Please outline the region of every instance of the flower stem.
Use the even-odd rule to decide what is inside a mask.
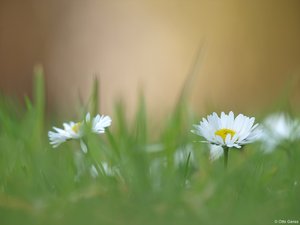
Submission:
[[[229,148],[227,147],[222,148],[224,149],[224,168],[227,169],[228,161],[229,152]]]

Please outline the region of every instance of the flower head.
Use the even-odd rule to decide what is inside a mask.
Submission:
[[[92,132],[99,134],[103,133],[105,132],[105,128],[110,126],[112,121],[110,117],[109,116],[99,115],[99,114],[94,117],[91,122],[90,116],[89,112],[86,116],[86,121],[87,123],[91,123],[91,126]]]
[[[215,113],[206,117],[208,118],[203,118],[199,125],[194,125],[195,130],[191,131],[196,134],[205,138],[207,143],[214,145],[232,148],[230,147],[240,148],[244,145],[252,142],[258,139],[260,134],[260,130],[258,128],[258,124],[254,125],[255,119],[254,117],[250,118],[240,113],[235,119],[233,111],[228,114],[228,115],[222,112],[220,117]]]
[[[82,137],[82,135],[83,135],[81,122],[77,123],[70,121],[72,122],[67,123],[63,123],[64,130],[56,127],[53,127],[53,129],[57,132],[50,131],[49,130],[48,135],[50,142],[50,144],[53,145],[54,148],[58,147],[60,144],[68,140],[74,139],[78,139]]]
[[[286,114],[282,113],[276,113],[278,114],[273,114],[267,117],[263,122],[264,132],[261,138],[261,140],[263,143],[263,148],[265,152],[270,152],[276,148],[279,144],[285,141],[294,141],[299,138],[300,138],[300,121],[295,119],[293,119]]]
[[[57,128],[58,127],[53,127],[55,131],[50,131],[49,130],[48,135],[50,142],[50,143],[54,148],[58,147],[62,143],[72,139],[80,139],[80,143],[81,147],[85,153],[87,151],[87,147],[86,146],[82,140],[82,138],[85,134],[84,129],[84,125],[88,123],[91,123],[91,129],[93,133],[97,133],[98,134],[103,133],[105,132],[105,128],[110,126],[112,121],[110,117],[108,116],[102,116],[98,115],[92,119],[92,123],[91,120],[89,112],[86,116],[85,121],[74,123],[76,122],[63,123],[63,129]]]

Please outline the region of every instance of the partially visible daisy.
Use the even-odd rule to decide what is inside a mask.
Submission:
[[[207,141],[202,141],[210,144],[211,159],[215,159],[219,157],[225,152],[224,163],[225,167],[227,166],[228,154],[228,148],[240,148],[245,145],[252,142],[256,141],[259,137],[261,133],[259,127],[258,129],[258,124],[254,124],[256,118],[252,117],[247,117],[240,113],[235,119],[233,111],[228,114],[222,112],[220,117],[215,113],[206,117],[208,118],[203,118],[199,125],[194,125],[195,130],[192,130],[192,132],[200,136],[204,137]]]
[[[212,160],[212,161],[216,160],[222,156],[224,151],[222,146],[216,145],[209,145],[210,155],[210,160]]]
[[[111,176],[119,175],[119,171],[117,167],[114,167],[110,165],[106,162],[102,162],[101,164],[96,165],[92,165],[90,169],[90,173],[93,178],[95,178],[99,176],[99,172],[106,176]]]
[[[192,164],[195,160],[195,158],[192,145],[189,144],[189,145],[182,146],[175,151],[174,156],[174,163],[177,167],[182,166],[186,166],[187,163]]]
[[[97,133],[98,134],[103,133],[105,132],[105,128],[110,126],[112,121],[110,117],[108,116],[102,116],[98,115],[92,119],[92,123],[91,120],[89,112],[86,116],[85,121],[80,122],[76,123],[74,122],[64,123],[63,126],[64,128],[62,129],[55,127],[52,128],[57,132],[51,131],[48,132],[48,136],[50,141],[50,144],[55,148],[59,146],[61,144],[69,140],[76,139],[80,139],[80,143],[81,149],[85,152],[87,151],[87,147],[83,141],[82,140],[83,136],[85,135],[84,128],[85,123],[91,123],[91,129],[93,133]]]
[[[286,141],[294,141],[299,138],[300,138],[300,121],[295,119],[292,119],[291,117],[284,113],[277,113],[269,116],[263,121],[264,132],[261,138],[261,140],[263,144],[263,150],[266,152],[271,152],[283,142]]]

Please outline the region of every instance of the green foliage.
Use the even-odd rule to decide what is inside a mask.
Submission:
[[[47,132],[51,127],[45,127],[45,113],[44,82],[42,70],[38,67],[35,78],[34,102],[25,97],[25,108],[13,100],[4,96],[0,96],[0,224],[138,224],[236,224],[273,224],[275,220],[299,220],[300,201],[300,143],[290,143],[289,147],[290,157],[280,147],[271,154],[263,154],[259,149],[259,145],[248,145],[243,151],[231,150],[229,161],[228,170],[224,171],[222,159],[213,162],[209,161],[208,152],[204,144],[197,142],[200,138],[188,132],[196,121],[191,115],[182,96],[175,108],[163,124],[159,135],[152,135],[153,130],[149,130],[145,99],[141,94],[135,119],[129,124],[126,119],[124,105],[120,101],[116,106],[112,127],[102,135],[88,134],[84,140],[88,148],[88,154],[82,153],[78,141],[70,141],[54,149],[48,143]],[[87,110],[96,115],[98,107],[98,84],[95,82]],[[91,174],[91,166],[95,166],[98,176]]]

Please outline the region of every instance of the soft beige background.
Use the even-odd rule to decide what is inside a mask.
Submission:
[[[85,100],[89,93],[94,74],[101,79],[101,107],[103,113],[111,113],[114,102],[120,96],[128,103],[128,111],[132,114],[140,88],[144,90],[151,115],[162,115],[172,107],[195,60],[199,47],[202,46],[202,55],[201,66],[191,88],[191,105],[196,109],[203,112],[208,106],[226,110],[231,109],[248,113],[256,112],[275,100],[291,77],[295,78],[295,87],[291,100],[292,106],[297,107],[300,101],[300,86],[299,82],[300,66],[300,0],[258,0],[254,1],[180,0],[122,0],[116,1],[106,0],[0,0],[0,89],[6,93],[20,96],[31,92],[32,68],[35,63],[43,63],[46,73],[49,110],[64,113],[70,113],[78,101],[79,92]]]

